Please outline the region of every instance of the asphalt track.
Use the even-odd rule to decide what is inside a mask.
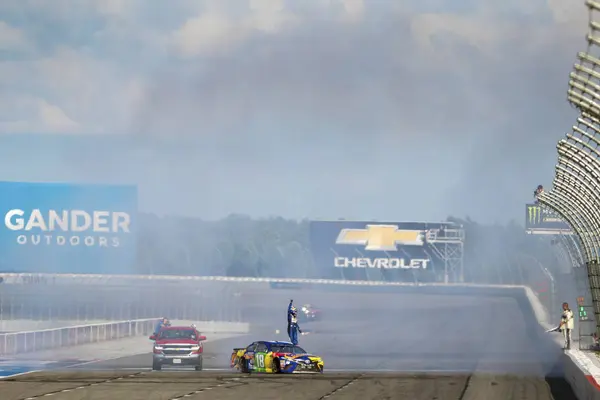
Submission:
[[[353,298],[352,302],[339,298],[320,305],[328,311],[325,320],[303,326],[311,333],[301,337],[300,345],[310,352],[322,356],[325,361],[325,373],[321,375],[280,376],[233,373],[229,371],[229,358],[233,347],[242,347],[255,340],[285,339],[284,335],[273,332],[284,319],[284,312],[263,307],[264,300],[245,299],[248,308],[256,319],[260,319],[262,328],[250,335],[210,342],[205,345],[205,371],[165,369],[159,372],[150,371],[151,354],[146,354],[90,363],[63,370],[53,370],[24,375],[0,381],[0,396],[3,400],[36,399],[52,394],[52,399],[132,399],[308,399],[340,399],[517,400],[575,399],[574,395],[561,376],[560,364],[562,351],[548,341],[540,341],[538,325],[515,299],[478,296],[420,296],[395,294]]]

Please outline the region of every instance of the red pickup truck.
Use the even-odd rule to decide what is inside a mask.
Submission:
[[[206,341],[206,336],[201,335],[199,331],[193,326],[170,326],[162,328],[157,334],[150,336],[150,340],[154,340],[152,370],[161,370],[163,365],[174,366],[194,366],[196,371],[201,371],[203,362],[203,346],[202,341]]]

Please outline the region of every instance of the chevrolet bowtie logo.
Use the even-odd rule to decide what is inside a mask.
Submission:
[[[336,244],[349,245],[361,245],[365,246],[365,250],[372,251],[393,251],[397,250],[397,245],[424,245],[423,236],[423,232],[418,230],[401,230],[395,225],[367,225],[365,229],[343,229],[337,237]]]

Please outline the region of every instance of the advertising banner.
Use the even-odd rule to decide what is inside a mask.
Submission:
[[[6,272],[83,273],[93,274],[98,273],[133,273],[133,267],[136,260],[136,248],[137,188],[133,186],[93,185],[50,183],[0,182],[0,270]]]
[[[571,227],[557,214],[553,211],[547,208],[537,204],[526,204],[526,223],[525,225],[527,233],[534,234],[571,234],[572,232]]]
[[[438,253],[426,239],[431,231],[439,230],[444,224],[412,222],[329,221],[310,221],[310,240],[313,257],[322,279],[331,279],[401,281],[439,281],[444,269],[444,261],[438,257]]]

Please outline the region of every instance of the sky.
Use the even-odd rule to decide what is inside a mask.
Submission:
[[[587,13],[583,0],[404,0],[155,0],[5,0],[0,3],[0,164],[3,180],[138,183],[140,190],[140,206],[143,211],[217,219],[232,213],[267,216],[393,220],[441,220],[449,215],[470,217],[483,222],[523,221],[525,205],[538,183],[550,188],[556,160],[556,142],[568,131],[578,115],[566,101],[567,80],[577,52],[585,48]]]

